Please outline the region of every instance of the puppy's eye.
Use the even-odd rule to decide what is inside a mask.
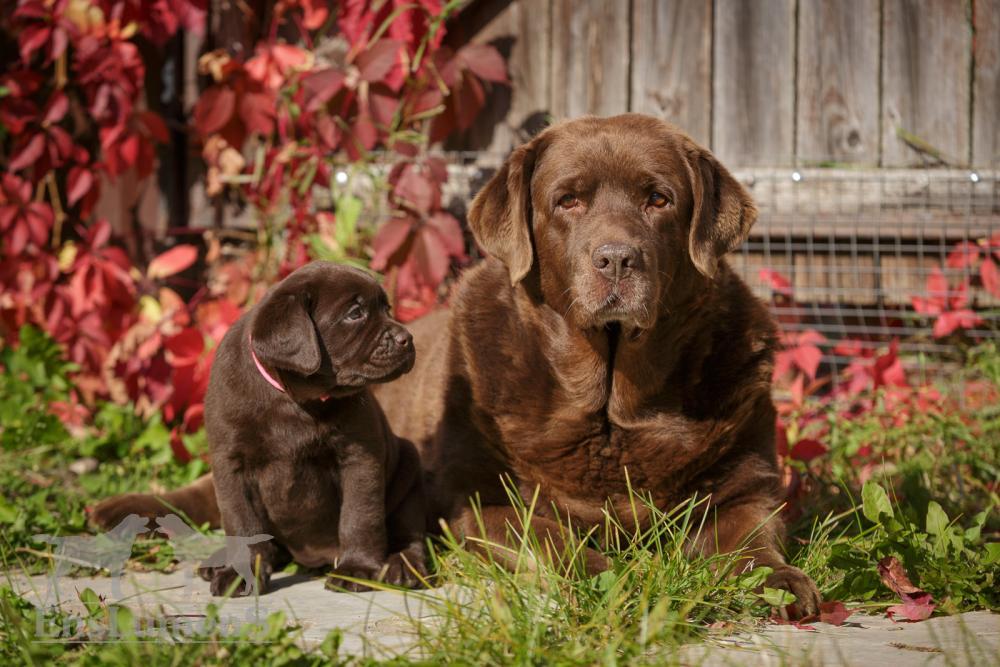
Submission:
[[[662,193],[654,191],[649,196],[647,204],[655,208],[664,208],[670,204],[670,199]]]
[[[575,195],[571,194],[564,194],[558,201],[558,206],[564,209],[571,209],[575,207],[579,204],[579,200]]]
[[[356,304],[352,306],[345,316],[345,319],[349,321],[356,321],[360,320],[364,318],[366,314],[364,309],[360,305]]]

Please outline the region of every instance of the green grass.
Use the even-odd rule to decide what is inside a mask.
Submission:
[[[630,533],[609,519],[602,531],[612,569],[594,578],[583,574],[578,549],[598,544],[593,538],[570,539],[566,553],[554,554],[524,527],[536,507],[517,505],[522,522],[511,528],[518,564],[512,571],[466,550],[450,535],[434,545],[435,591],[421,594],[434,616],[410,620],[417,647],[394,664],[671,664],[682,660],[684,646],[764,623],[781,599],[777,592],[761,588],[767,569],[740,572],[739,554],[689,557],[684,546],[692,533],[703,530],[701,504],[695,498],[665,513],[649,506],[651,525],[639,533]],[[884,555],[898,558],[916,584],[933,595],[939,613],[1000,608],[1000,546],[997,515],[1000,448],[1000,409],[992,401],[938,414],[918,412],[897,427],[886,427],[894,407],[876,396],[872,409],[847,420],[836,415],[843,406],[806,406],[826,413],[828,455],[799,467],[810,492],[800,500],[788,541],[789,559],[815,579],[826,597],[875,614],[898,601],[881,582],[875,565]],[[47,340],[30,336],[20,351],[0,350],[0,415],[6,418],[0,437],[4,455],[0,462],[0,559],[6,568],[42,572],[50,565],[30,536],[38,533],[69,534],[86,530],[84,505],[108,494],[147,488],[152,481],[169,488],[195,478],[205,468],[199,463],[180,465],[172,457],[167,429],[157,421],[140,421],[128,407],[104,406],[93,428],[74,435],[48,417],[47,404],[65,399],[67,369]],[[339,635],[332,633],[323,646],[305,653],[300,647],[301,630],[278,614],[240,639],[208,631],[195,643],[98,642],[99,633],[72,644],[40,644],[32,641],[36,611],[7,587],[0,587],[0,662],[15,663],[195,665],[240,662],[305,665],[329,661],[375,664],[374,658],[348,658],[338,653]],[[1000,352],[990,345],[973,350],[960,379],[1000,389]],[[171,568],[172,554],[164,541],[144,540],[135,551],[134,568]],[[130,613],[84,592],[89,616],[99,620]],[[856,456],[864,445],[879,462],[864,484]],[[83,457],[98,459],[97,469],[77,476],[68,465]]]

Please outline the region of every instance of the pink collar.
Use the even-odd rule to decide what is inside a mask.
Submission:
[[[264,379],[276,389],[283,393],[287,393],[282,384],[269,373],[260,361],[255,352],[252,345],[252,334],[249,337],[249,347],[253,361],[257,369]],[[325,403],[331,396],[325,395],[318,398]]]
[[[285,390],[281,384],[272,376],[267,371],[256,355],[252,345],[252,333],[249,337],[249,346],[252,358],[257,369],[266,381],[281,392],[285,393]]]

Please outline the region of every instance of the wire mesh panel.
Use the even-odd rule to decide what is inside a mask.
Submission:
[[[1000,188],[996,172],[944,169],[861,171],[835,169],[755,170],[736,173],[753,194],[761,214],[748,240],[730,261],[760,296],[772,301],[774,311],[786,332],[817,331],[826,338],[824,360],[835,373],[850,359],[837,353],[838,343],[849,340],[856,346],[876,348],[895,338],[908,366],[934,371],[953,357],[959,336],[974,340],[1000,337],[1000,293],[983,263],[1000,261]]]

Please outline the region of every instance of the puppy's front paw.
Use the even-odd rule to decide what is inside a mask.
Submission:
[[[806,574],[796,567],[788,565],[779,565],[766,580],[765,586],[789,591],[796,596],[796,602],[788,606],[787,613],[790,619],[799,619],[818,614],[821,597],[816,584]]]
[[[347,558],[340,561],[334,569],[329,574],[325,585],[327,589],[339,591],[345,590],[349,592],[359,592],[371,590],[371,586],[350,579],[366,580],[370,582],[380,581],[384,573],[384,563],[374,559]]]
[[[210,590],[213,596],[224,596],[229,594],[233,597],[242,597],[254,594],[254,586],[252,581],[248,581],[247,577],[253,577],[251,572],[240,573],[230,566],[225,567],[203,568],[198,572],[210,582]],[[264,594],[268,591],[270,575],[268,568],[261,568],[265,570],[257,574],[256,578],[257,582],[257,594]]]
[[[428,574],[426,563],[426,552],[422,545],[418,547],[411,547],[399,552],[391,554],[387,559],[384,571],[383,581],[391,585],[409,588],[419,588],[423,586]]]

